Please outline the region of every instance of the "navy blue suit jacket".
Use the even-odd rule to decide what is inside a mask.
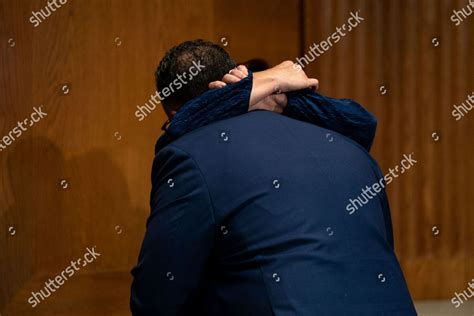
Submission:
[[[190,131],[171,142],[158,144],[152,174],[151,214],[147,222],[147,230],[137,266],[133,269],[134,281],[132,287],[131,306],[133,315],[416,315],[402,272],[394,253],[390,214],[385,190],[381,192],[369,203],[352,215],[346,209],[349,199],[357,196],[364,187],[380,181],[383,176],[375,162],[364,148],[349,138],[330,130],[266,111],[256,111],[221,121]]]

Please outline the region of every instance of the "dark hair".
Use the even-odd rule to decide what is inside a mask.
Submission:
[[[171,83],[184,73],[188,73],[194,62],[199,63],[205,67],[191,80],[186,80],[188,84],[183,84],[181,88],[177,89],[167,97],[162,100],[163,106],[168,115],[171,110],[176,110],[186,102],[202,94],[208,90],[208,84],[213,81],[219,80],[235,66],[234,62],[223,48],[216,44],[200,39],[190,41],[186,41],[172,48],[168,51],[160,62],[155,74],[157,90],[159,91],[171,85]]]

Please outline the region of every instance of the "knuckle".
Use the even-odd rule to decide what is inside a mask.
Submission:
[[[225,76],[224,74],[223,81],[225,82],[229,82],[233,80],[233,76],[230,74],[226,74]]]

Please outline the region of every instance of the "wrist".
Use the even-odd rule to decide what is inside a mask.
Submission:
[[[264,71],[259,72],[258,71],[257,76],[263,85],[265,85],[267,91],[271,91],[268,96],[272,94],[277,94],[282,92],[282,83],[283,83],[278,73],[274,68],[271,68]]]
[[[263,99],[269,96],[277,93],[281,91],[280,83],[278,79],[270,69],[264,71],[258,72],[253,74],[253,78],[252,89],[250,100],[250,106],[254,105]]]

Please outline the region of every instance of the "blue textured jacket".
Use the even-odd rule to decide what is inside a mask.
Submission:
[[[267,111],[255,111],[220,121],[223,112],[213,114],[210,125],[203,126],[205,119],[197,115],[192,119],[194,109],[199,115],[199,108],[190,107],[188,115],[176,116],[167,132],[157,144],[152,173],[151,211],[137,266],[133,270],[131,305],[133,315],[256,315],[261,316],[312,315],[416,315],[405,281],[394,252],[390,213],[384,189],[369,203],[351,215],[345,207],[349,199],[359,194],[362,188],[377,182],[383,177],[377,165],[367,152],[371,139],[365,148],[349,138],[331,130]],[[297,108],[305,103],[325,98],[306,91],[289,97],[290,105],[288,109],[305,116],[309,110]],[[310,104],[311,113],[320,113],[336,122],[339,114],[321,104]],[[241,91],[232,96],[247,104],[251,79],[241,82]],[[347,131],[348,126],[354,127],[354,120],[347,120],[334,127]],[[364,137],[355,137],[362,145]],[[221,102],[231,102],[222,96]]]

